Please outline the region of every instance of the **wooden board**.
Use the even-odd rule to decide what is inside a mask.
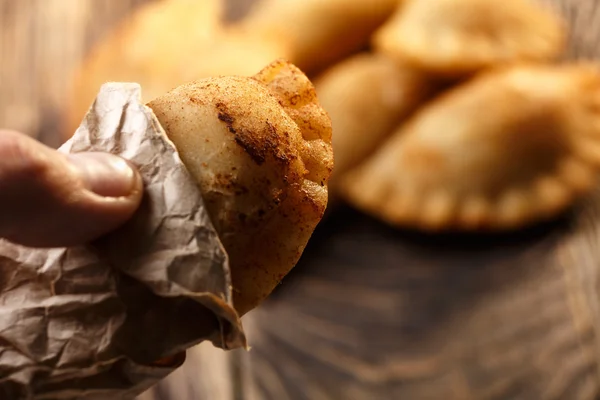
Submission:
[[[229,365],[218,370],[243,388],[239,397],[229,395],[218,400],[297,400],[446,399],[456,400],[527,399],[596,399],[600,391],[598,363],[600,359],[600,303],[598,297],[600,282],[600,209],[597,203],[584,206],[582,211],[553,223],[509,235],[490,235],[430,236],[396,230],[357,212],[344,208],[336,210],[319,228],[302,261],[265,305],[247,316],[245,322],[252,348],[250,352],[226,355],[197,348],[189,353],[189,364],[159,385],[155,392],[155,400],[211,399],[215,383],[193,378],[211,373],[209,365]],[[236,379],[235,364],[244,364],[243,379]]]

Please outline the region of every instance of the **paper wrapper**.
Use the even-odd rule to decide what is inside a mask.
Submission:
[[[131,221],[117,231],[88,246],[62,249],[29,249],[0,240],[0,399],[131,399],[166,376],[184,362],[183,351],[207,339],[224,350],[245,347],[245,338],[239,318],[232,306],[230,276],[227,256],[205,210],[200,192],[151,110],[140,103],[140,85],[111,83],[104,86],[85,120],[72,139],[60,149],[64,152],[102,151],[114,153],[132,161],[139,169],[145,182],[146,194],[140,209]]]

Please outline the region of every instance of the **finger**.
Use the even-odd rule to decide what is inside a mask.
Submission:
[[[138,173],[128,162],[112,154],[94,153],[63,154],[43,145],[30,137],[11,131],[0,131],[0,236],[16,243],[34,247],[58,247],[85,244],[117,228],[130,218],[140,204],[143,191],[142,182]]]

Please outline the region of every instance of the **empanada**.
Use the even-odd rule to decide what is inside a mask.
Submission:
[[[301,71],[289,63],[278,60],[253,77],[230,77],[210,78],[184,85],[148,103],[177,149],[184,163],[198,182],[208,211],[230,259],[235,307],[242,314],[253,308],[272,291],[298,260],[314,229],[322,217],[327,204],[327,182],[333,166],[330,119],[319,104],[313,85]]]
[[[431,230],[456,229],[510,229],[550,218],[563,211],[577,199],[594,188],[600,164],[600,70],[593,65],[541,66],[531,65],[492,70],[445,94],[421,110],[370,158],[354,170],[342,177],[343,194],[355,206],[392,224]]]
[[[336,165],[330,180],[330,192],[334,190],[337,178],[362,161],[377,148],[386,137],[393,132],[397,125],[422,103],[432,92],[432,83],[426,76],[410,68],[397,65],[393,60],[379,54],[363,53],[345,60],[329,69],[314,81],[321,105],[329,113],[333,128],[333,147],[336,161]]]
[[[261,0],[238,25],[250,34],[258,32],[266,35],[279,37],[289,42],[292,52],[289,60],[305,72],[311,74],[322,69],[367,45],[371,35],[391,14],[401,0]]]
[[[95,47],[77,72],[74,80],[72,100],[67,108],[69,122],[65,135],[70,137],[81,121],[102,84],[108,81],[130,81],[139,83],[143,90],[144,101],[149,101],[183,83],[207,77],[225,75],[251,75],[272,61],[287,56],[287,50],[277,38],[262,38],[250,41],[247,36],[221,26],[222,0],[162,0],[146,5],[116,29]]]
[[[500,1],[480,0],[405,0],[404,5],[399,8],[395,14],[374,36],[374,46],[377,50],[403,62],[409,62],[420,68],[443,75],[453,76],[473,73],[481,69],[497,65],[523,61],[527,62],[552,60],[562,53],[566,45],[566,28],[563,21],[539,4],[534,4],[534,0],[504,0]]]

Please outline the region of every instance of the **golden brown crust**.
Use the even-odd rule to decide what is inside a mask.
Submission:
[[[292,67],[285,61],[279,60],[266,67],[258,74],[253,77],[266,85],[298,127],[305,141],[301,149],[300,154],[308,170],[306,178],[320,185],[326,185],[333,168],[333,154],[331,146],[332,136],[331,120],[328,114],[319,102],[315,88],[306,76],[296,67]]]
[[[77,129],[97,94],[102,84],[111,81],[138,82],[143,86],[145,100],[149,100],[194,77],[186,77],[186,67],[193,49],[200,48],[210,42],[215,34],[221,27],[221,17],[223,10],[223,0],[205,0],[201,1],[181,0],[159,0],[142,6],[113,30],[94,47],[76,72],[72,85],[72,99],[67,109],[67,131],[65,135],[70,136]]]
[[[244,20],[238,25],[250,34],[257,33],[280,38],[289,44],[291,51],[288,59],[308,74],[312,74],[323,69],[366,46],[372,33],[382,24],[395,8],[399,0],[261,0]]]
[[[479,70],[497,65],[517,62],[544,61],[553,60],[564,51],[566,44],[566,25],[560,18],[532,0],[513,0],[499,1],[477,0],[406,0],[390,20],[375,34],[373,42],[377,50],[403,62],[408,62],[420,68],[442,75],[452,76],[470,74]]]
[[[600,126],[598,122],[600,75],[595,65],[569,66],[522,66],[488,72],[446,94],[425,108],[395,133],[391,140],[367,161],[344,177],[344,192],[348,200],[358,207],[396,225],[415,227],[428,230],[463,229],[511,229],[552,217],[568,208],[573,202],[593,189],[600,166]]]
[[[250,75],[275,59],[288,55],[287,47],[276,37],[255,36],[251,38],[238,30],[222,26],[221,17],[223,6],[223,0],[163,0],[147,4],[120,25],[94,48],[77,72],[73,83],[71,103],[68,108],[68,125],[66,135],[70,136],[79,125],[102,84],[109,81],[137,82],[142,86],[144,101],[149,101],[186,82],[214,76],[233,75]]]
[[[330,115],[333,128],[333,146],[336,159],[336,166],[330,180],[330,191],[335,191],[336,180],[350,169],[356,166],[374,151],[394,130],[397,126],[431,96],[436,86],[428,76],[404,65],[400,65],[383,54],[361,53],[336,64],[315,79],[315,85],[322,105]]]
[[[325,112],[320,108],[311,83],[302,72],[288,62],[276,61],[254,77],[224,77],[204,79],[178,88],[149,103],[189,170],[199,183],[209,214],[230,257],[235,307],[242,314],[253,308],[268,295],[297,262],[313,231],[323,214],[327,203],[327,180],[332,168],[331,125]]]

